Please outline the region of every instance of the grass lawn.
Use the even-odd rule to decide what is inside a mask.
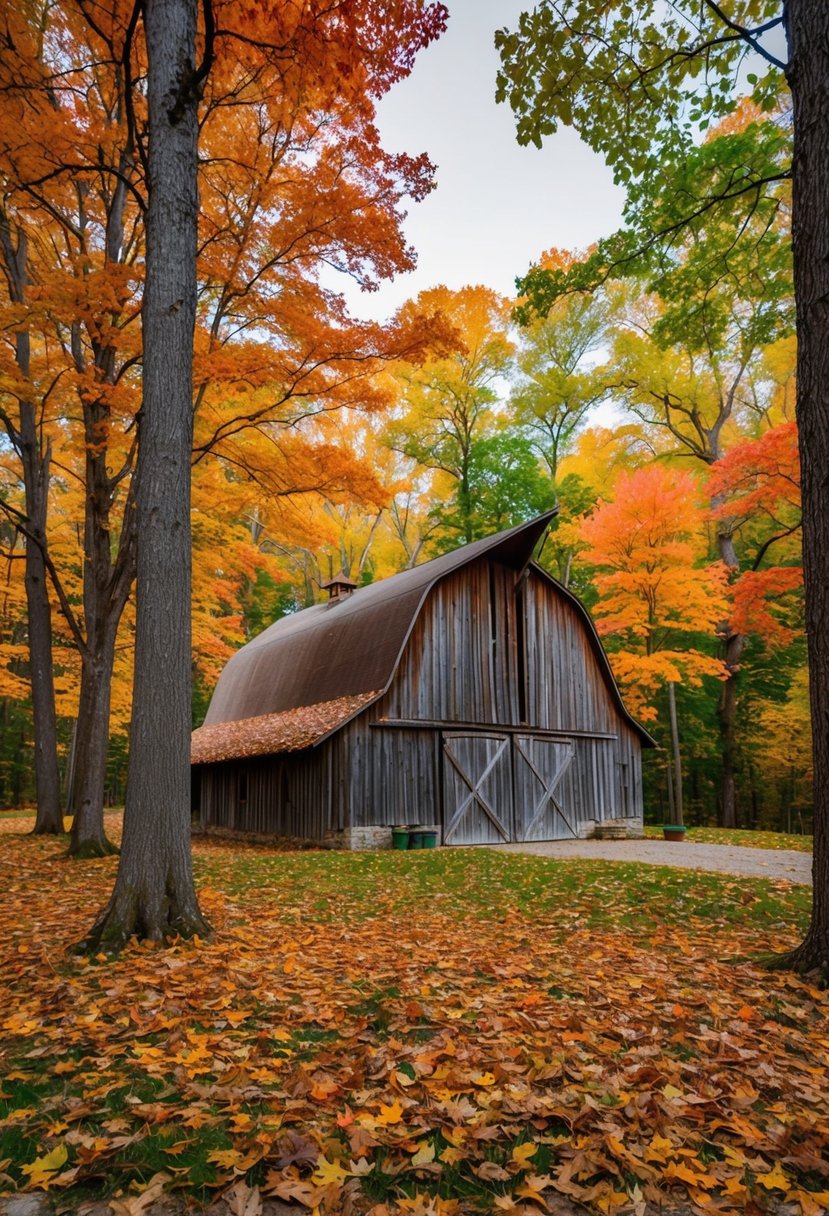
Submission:
[[[63,1211],[84,1199],[164,1189],[201,1203],[233,1186],[234,1211],[257,1211],[253,1189],[322,1213],[540,1213],[569,1198],[603,1214],[692,1208],[702,1212],[782,1211],[817,1216],[829,1206],[829,1179],[823,1153],[829,1134],[829,996],[788,975],[761,971],[756,956],[793,945],[807,922],[809,891],[784,883],[644,866],[548,859],[471,849],[378,854],[292,853],[198,841],[196,867],[202,903],[215,929],[214,941],[153,950],[136,946],[115,960],[74,958],[66,950],[89,926],[113,881],[116,860],[71,863],[55,840],[22,836],[25,820],[2,821],[2,1091],[0,1095],[0,1189],[48,1188]]]
[[[793,850],[811,853],[813,845],[813,836],[775,832],[703,827],[689,827],[686,832],[686,840],[695,843],[718,844],[777,850]],[[645,826],[645,837],[651,839],[662,839],[663,834],[661,826]]]

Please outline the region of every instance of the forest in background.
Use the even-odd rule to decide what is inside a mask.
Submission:
[[[319,273],[332,264],[367,285],[413,264],[399,230],[401,206],[432,186],[428,159],[390,156],[379,146],[368,89],[343,99],[280,76],[278,90],[254,51],[211,81],[203,118],[193,486],[194,725],[202,719],[216,675],[231,653],[278,616],[315,602],[322,582],[341,568],[359,583],[372,581],[559,504],[559,514],[539,561],[583,599],[593,614],[629,705],[663,746],[648,762],[647,807],[653,819],[674,818],[683,793],[687,822],[808,829],[810,804],[808,699],[799,557],[799,506],[787,188],[783,181],[734,227],[704,214],[675,241],[669,266],[542,300],[503,300],[483,286],[425,291],[384,327],[356,322]],[[3,577],[0,647],[0,805],[33,801],[34,764],[25,544],[33,515],[25,462],[38,453],[62,787],[68,791],[79,750],[93,747],[74,726],[109,709],[92,701],[109,658],[114,670],[106,785],[113,802],[123,795],[131,686],[132,478],[139,407],[143,220],[130,127],[117,106],[122,83],[98,45],[105,35],[50,9],[49,26],[35,35],[21,25],[2,69],[32,84],[59,56],[64,104],[20,105],[13,88],[0,91],[6,111],[0,249],[3,261],[0,476]],[[745,100],[707,135],[691,172],[702,176],[784,153],[789,123],[784,100],[769,96],[763,105]],[[573,285],[599,253],[549,251],[538,270]],[[726,252],[728,275],[706,273]]]

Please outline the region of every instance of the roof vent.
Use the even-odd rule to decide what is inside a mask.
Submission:
[[[351,595],[356,588],[358,584],[350,578],[341,570],[328,581],[320,584],[321,588],[329,591],[329,602],[337,602],[347,598]]]

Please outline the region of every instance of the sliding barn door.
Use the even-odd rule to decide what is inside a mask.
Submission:
[[[550,840],[569,838],[577,835],[577,808],[572,778],[575,774],[576,745],[573,740],[554,740],[517,734],[514,738],[515,797],[514,840],[519,841]]]
[[[512,840],[513,799],[510,736],[476,733],[472,734],[446,734],[443,738],[444,802],[444,820],[443,843],[449,845],[502,843]]]

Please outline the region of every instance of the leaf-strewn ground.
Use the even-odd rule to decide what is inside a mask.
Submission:
[[[15,835],[22,823],[2,824],[2,1100],[0,1104],[0,1172],[6,1193],[25,1187],[49,1188],[66,1204],[119,1192],[126,1198],[154,1183],[202,1202],[243,1177],[251,1188],[323,1212],[545,1212],[567,1197],[603,1212],[655,1212],[689,1205],[703,1212],[780,1211],[816,1216],[829,1205],[825,1150],[829,1133],[829,997],[790,975],[762,972],[752,958],[793,945],[806,920],[809,892],[786,884],[611,863],[570,862],[477,850],[365,855],[293,853],[201,842],[195,846],[202,903],[216,930],[215,940],[156,951],[135,947],[116,960],[72,958],[65,949],[84,933],[111,885],[116,861],[72,863],[63,858],[59,841]]]

